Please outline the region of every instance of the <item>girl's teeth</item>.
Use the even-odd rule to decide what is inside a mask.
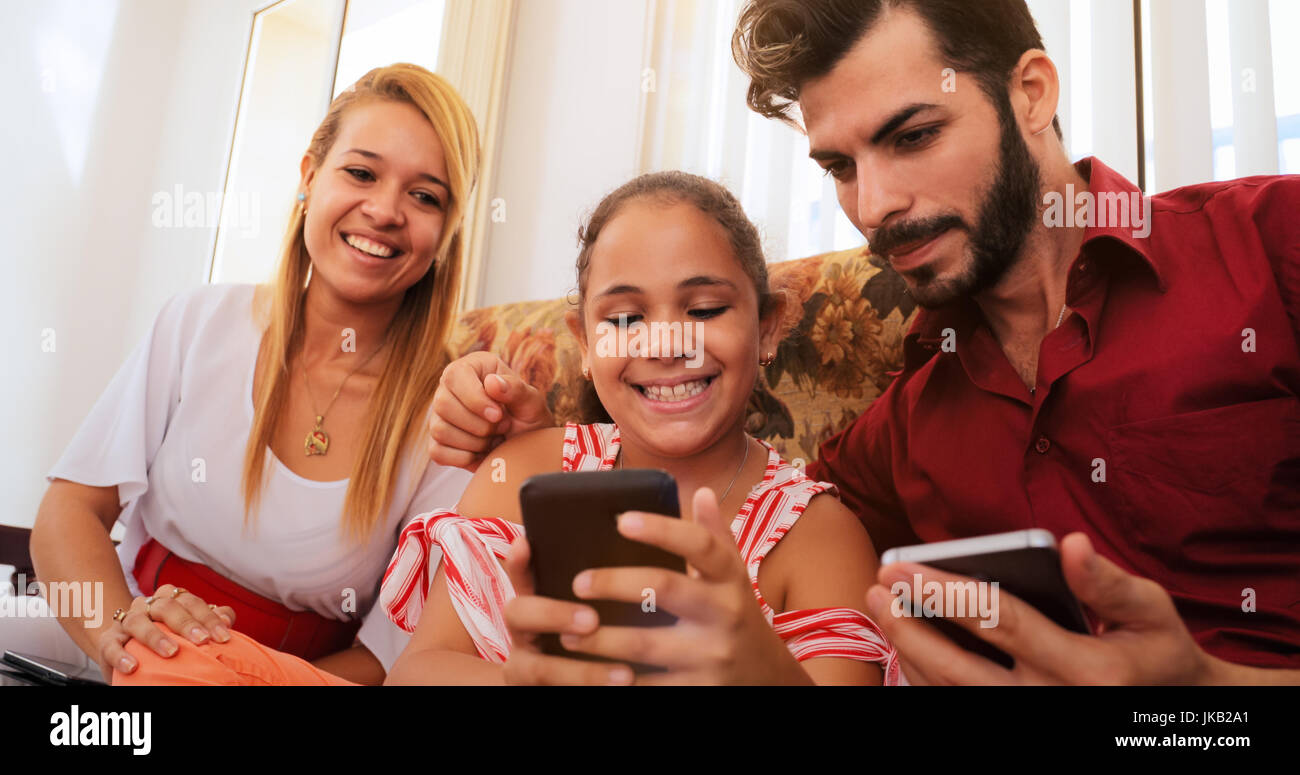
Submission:
[[[365,238],[354,235],[346,235],[345,240],[348,244],[357,249],[368,254],[383,258],[387,258],[394,255],[394,250],[369,240]]]
[[[640,389],[649,398],[656,401],[673,402],[684,400],[700,393],[708,386],[708,380],[699,380],[686,383],[681,383],[671,387],[659,386],[645,386]]]

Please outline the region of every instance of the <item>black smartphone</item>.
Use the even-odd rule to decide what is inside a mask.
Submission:
[[[537,595],[586,604],[595,609],[602,625],[655,627],[672,625],[677,619],[656,606],[654,591],[647,581],[642,602],[582,601],[573,594],[572,583],[577,574],[591,568],[618,567],[651,567],[686,572],[684,558],[658,548],[625,538],[617,532],[616,516],[627,511],[640,511],[680,518],[676,481],[663,470],[631,469],[610,471],[557,473],[532,476],[520,488],[521,513],[531,552],[531,562]],[[595,661],[611,661],[565,649],[555,634],[539,637],[539,648],[545,653]],[[634,672],[653,672],[661,668],[640,664],[630,664]]]
[[[44,660],[6,650],[2,658],[4,664],[10,667],[17,676],[13,676],[37,685],[58,686],[105,686],[105,682],[72,676],[77,669],[75,666],[49,660]]]
[[[997,589],[1011,594],[1031,605],[1064,629],[1083,634],[1092,634],[1079,603],[1063,578],[1056,542],[1051,533],[1040,528],[997,534],[889,549],[882,557],[882,565],[897,562],[913,562],[969,577],[979,582],[997,582]],[[941,618],[929,618],[932,623],[963,648],[978,653],[1007,668],[1014,666],[1014,659],[1003,651],[980,639],[959,625]]]

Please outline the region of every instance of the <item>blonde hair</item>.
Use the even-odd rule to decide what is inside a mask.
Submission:
[[[446,80],[417,65],[400,63],[372,70],[334,99],[306,150],[318,169],[337,138],[342,120],[349,109],[366,102],[394,101],[413,105],[427,117],[441,141],[446,161],[450,194],[435,262],[423,278],[407,290],[389,329],[390,353],[370,402],[364,423],[364,433],[347,488],[342,515],[342,531],[359,542],[368,537],[390,505],[402,454],[424,430],[425,415],[448,357],[446,342],[457,311],[463,262],[465,210],[479,171],[481,149],[476,123],[466,103]],[[288,400],[289,364],[303,344],[305,292],[312,263],[305,244],[303,211],[295,206],[281,250],[279,266],[271,283],[267,326],[263,334],[257,366],[262,379],[254,395],[254,418],[246,449],[243,473],[246,524],[260,497],[268,463],[266,451]],[[428,463],[427,455],[411,455],[413,477]]]

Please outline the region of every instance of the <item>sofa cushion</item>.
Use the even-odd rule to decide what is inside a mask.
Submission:
[[[864,247],[769,265],[771,287],[787,292],[792,300],[786,322],[791,333],[781,342],[772,365],[760,368],[760,380],[751,399],[747,426],[751,433],[771,443],[786,459],[796,463],[813,459],[820,443],[855,419],[887,386],[902,363],[902,342],[916,308],[900,277]],[[536,302],[523,302],[473,310],[463,314],[450,342],[453,357],[484,350],[496,353],[532,385],[544,392],[557,422],[582,421],[579,400],[583,385],[578,345],[564,321],[565,311],[572,309],[571,298]]]

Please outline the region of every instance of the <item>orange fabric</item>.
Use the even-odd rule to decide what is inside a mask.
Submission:
[[[180,648],[170,659],[160,656],[142,642],[132,639],[124,648],[138,663],[137,669],[128,675],[114,669],[111,685],[259,686],[280,685],[353,686],[358,685],[317,668],[296,656],[274,650],[239,632],[231,631],[231,641],[222,644],[211,640],[199,646],[175,634],[165,624],[155,622],[161,631]]]

